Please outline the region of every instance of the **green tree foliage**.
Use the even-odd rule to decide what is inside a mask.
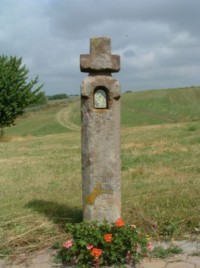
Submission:
[[[2,55],[4,56],[0,56],[0,123],[1,135],[3,135],[3,128],[8,126],[13,125],[17,117],[18,117],[24,113],[24,109],[31,104],[35,103],[40,102],[45,99],[44,92],[39,91],[43,85],[41,85],[35,88],[35,86],[38,82],[38,76],[32,80],[28,80],[28,75],[29,71],[25,65],[22,65],[22,58],[13,57],[9,57]]]

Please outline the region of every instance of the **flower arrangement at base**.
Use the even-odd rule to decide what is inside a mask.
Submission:
[[[106,221],[102,223],[94,222],[83,222],[75,224],[66,224],[66,231],[68,235],[67,240],[63,243],[63,247],[60,252],[60,256],[64,264],[67,263],[76,267],[90,267],[120,265],[128,264],[134,267],[134,265],[140,261],[150,250],[149,243],[144,235],[139,233],[135,226],[125,225],[124,220],[120,218],[114,223],[110,224]]]

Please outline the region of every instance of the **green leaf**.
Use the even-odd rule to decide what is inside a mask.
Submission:
[[[13,57],[9,57],[2,55],[4,56],[0,56],[0,129],[5,127],[14,124],[16,118],[20,116],[24,113],[24,109],[31,104],[38,101],[45,101],[44,93],[40,91],[43,85],[35,87],[38,82],[38,77],[28,82],[28,75],[29,71],[25,65],[22,66],[22,58]]]

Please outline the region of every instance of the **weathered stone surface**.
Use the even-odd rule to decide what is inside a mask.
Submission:
[[[95,72],[107,72],[107,74],[111,73],[112,72],[118,72],[120,69],[120,57],[117,55],[111,55],[111,39],[108,37],[104,37],[100,38],[91,38],[90,41],[90,54],[84,54],[80,56],[80,68],[82,72],[86,72],[90,73]]]
[[[168,257],[168,262],[175,262],[182,261],[186,261],[188,257],[187,254],[175,254],[175,255],[169,258]]]
[[[93,54],[87,55],[88,54],[84,54],[80,56],[80,68],[82,72],[86,72],[91,73],[92,71],[111,72],[119,72],[120,68],[120,57],[117,55],[111,55],[105,54],[97,55]]]
[[[81,85],[81,110],[82,132],[81,136],[82,150],[82,176],[83,198],[83,203],[84,219],[101,221],[106,220],[113,223],[121,214],[121,190],[120,184],[121,178],[120,169],[120,83],[111,76],[111,72],[119,70],[119,56],[112,56],[110,48],[110,38],[96,38],[90,40],[90,50],[92,54],[81,56],[81,69],[90,72],[90,75],[84,79]]]
[[[118,83],[115,79],[112,84],[110,97],[109,98],[109,108],[104,110],[98,109],[94,110],[93,105],[93,93],[86,98],[82,98],[81,112],[82,116],[82,161],[83,185],[84,218],[88,220],[101,220],[106,219],[109,221],[113,221],[120,217],[121,206],[120,185],[120,141],[119,137],[120,129],[120,101],[114,97],[119,97],[119,92]],[[83,92],[85,97],[89,90],[87,86],[88,80],[92,80],[88,77],[83,86]],[[107,82],[104,78],[104,84],[110,84],[110,78]]]
[[[90,39],[90,54],[111,54],[111,38],[109,37],[94,37]]]
[[[4,261],[0,259],[0,268],[4,268],[5,266],[4,265]]]
[[[184,262],[172,262],[174,263],[169,263],[164,267],[167,268],[194,268],[194,265]]]
[[[93,97],[94,89],[98,87],[106,88],[109,89],[109,100],[110,106],[112,103],[114,98],[115,99],[119,99],[120,97],[120,84],[117,80],[110,76],[103,76],[99,75],[97,76],[89,76],[84,79],[81,85],[81,96],[89,99],[90,97],[90,102],[88,103],[90,111],[93,111],[94,104],[93,101]]]
[[[200,257],[198,256],[189,256],[187,260],[187,262],[193,264],[200,265]]]
[[[183,249],[183,251],[187,251],[187,252],[192,254],[194,252],[197,250],[197,242],[190,241],[184,240],[180,241],[176,241],[174,244]]]
[[[162,260],[156,259],[148,260],[150,259],[144,259],[142,263],[136,266],[136,268],[164,268],[166,266],[166,262]]]

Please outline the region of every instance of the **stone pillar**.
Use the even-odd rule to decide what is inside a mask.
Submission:
[[[118,72],[120,69],[120,57],[117,55],[111,55],[111,39],[106,36],[101,38],[94,38],[90,39],[90,54],[85,54],[80,56],[80,68],[82,72],[88,72],[89,76],[84,79],[81,85],[81,111],[82,131],[81,135],[82,149],[82,177],[83,199],[83,212],[84,220],[95,220],[101,222],[106,219],[109,222],[114,222],[121,214],[121,194],[120,185],[121,181],[120,152],[120,85],[118,81],[112,77],[111,72]]]

